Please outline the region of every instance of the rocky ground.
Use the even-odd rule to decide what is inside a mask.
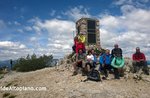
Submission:
[[[14,86],[19,87],[23,86],[28,87],[45,87],[48,89],[45,91],[4,91],[0,90],[0,98],[149,98],[150,94],[150,76],[143,75],[141,80],[137,80],[139,79],[133,79],[134,75],[130,73],[126,74],[126,76],[121,78],[120,80],[115,80],[112,75],[108,76],[111,78],[108,80],[102,80],[102,82],[97,82],[89,81],[83,82],[86,78],[85,76],[81,76],[81,74],[79,74],[75,76],[71,76],[72,74],[72,67],[68,67],[69,65],[64,64],[58,67],[48,68],[47,68],[31,72],[22,73],[16,72],[12,72],[5,74],[3,78],[1,79],[0,80],[0,86],[8,86],[6,87]]]

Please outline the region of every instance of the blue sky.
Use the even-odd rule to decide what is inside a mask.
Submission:
[[[96,18],[100,20],[101,42],[102,47],[106,48],[111,49],[113,48],[113,44],[118,43],[123,50],[124,56],[131,56],[137,46],[141,47],[141,51],[145,53],[147,58],[150,59],[150,38],[149,40],[150,35],[149,30],[150,32],[150,0],[0,0],[0,35],[1,33],[0,40],[0,60],[13,59],[26,56],[28,54],[36,53],[37,55],[48,54],[53,54],[55,58],[60,58],[67,54],[71,52],[71,47],[73,44],[73,31],[75,31],[75,21],[83,17]]]

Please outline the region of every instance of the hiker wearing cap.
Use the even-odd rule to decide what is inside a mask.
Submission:
[[[117,44],[116,45],[115,43],[114,48],[111,52],[112,58],[115,57],[122,57],[122,49],[118,47],[120,46]]]
[[[143,70],[145,74],[149,75],[149,72],[148,67],[146,62],[146,58],[144,54],[145,53],[140,52],[140,48],[138,47],[136,47],[136,52],[132,55],[133,63],[134,73],[138,73],[141,68]]]
[[[108,49],[106,49],[105,53],[101,56],[99,62],[100,62],[100,66],[99,70],[104,72],[105,77],[107,80],[108,76],[108,71],[107,70],[111,71],[111,64],[110,66],[111,62],[111,57],[110,50]]]

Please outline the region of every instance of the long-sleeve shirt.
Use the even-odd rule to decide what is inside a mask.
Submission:
[[[114,48],[111,53],[112,57],[116,57],[117,55],[117,57],[121,56],[122,58],[122,49],[120,48]]]
[[[109,54],[102,54],[104,55],[100,56],[99,62],[101,63],[99,64],[109,64],[107,65],[111,64],[111,55]]]
[[[99,63],[100,56],[96,57],[98,56],[94,55],[94,61],[95,63]]]
[[[86,37],[85,39],[85,35],[80,35],[79,34],[78,39],[80,39],[82,43],[85,43]]]
[[[144,53],[140,53],[142,52],[138,53],[134,53],[132,56],[132,59],[136,61],[141,61],[142,60],[146,61],[146,57],[145,57]]]
[[[81,49],[82,49],[83,52],[85,50],[85,46],[84,43],[80,42],[77,42],[76,45],[76,53],[78,53],[80,48]]]
[[[87,60],[89,60],[94,61],[94,57],[91,53],[91,55],[87,55]]]

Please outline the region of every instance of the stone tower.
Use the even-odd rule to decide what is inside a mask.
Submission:
[[[97,48],[101,48],[100,41],[100,37],[99,24],[99,20],[98,19],[86,18],[83,18],[79,19],[76,23],[76,30],[77,34],[81,34],[80,33],[84,34],[86,38],[85,45],[88,46],[93,45],[99,47]]]

